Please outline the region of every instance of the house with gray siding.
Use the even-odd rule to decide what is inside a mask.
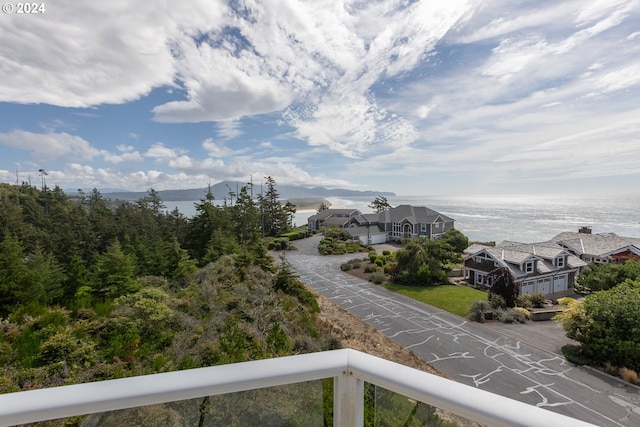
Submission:
[[[309,218],[308,223],[309,231],[319,230],[322,225],[332,224],[345,228],[354,239],[358,239],[364,244],[375,244],[421,237],[429,239],[441,238],[447,230],[454,228],[454,219],[426,207],[406,205],[400,205],[379,213],[371,213],[363,214],[356,210],[332,209],[326,209]]]
[[[585,262],[560,245],[554,242],[528,243],[522,243],[506,241],[494,246],[488,246],[480,244],[473,244],[465,250],[463,277],[471,285],[491,288],[492,272],[499,268],[505,268],[518,287],[520,295],[539,293],[546,295],[551,295],[565,292],[572,288],[581,269],[587,266]]]

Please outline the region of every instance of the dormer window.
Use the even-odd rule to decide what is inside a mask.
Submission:
[[[565,258],[561,256],[556,259],[556,266],[560,268],[564,267],[565,263]]]
[[[534,265],[533,261],[530,261],[525,263],[525,272],[528,273],[533,273],[534,271]]]

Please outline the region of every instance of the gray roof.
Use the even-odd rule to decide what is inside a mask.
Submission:
[[[517,278],[525,276],[528,274],[520,268],[526,262],[531,261],[536,262],[536,268],[539,273],[544,274],[568,268],[576,268],[586,266],[586,263],[570,253],[558,244],[552,242],[532,243],[522,243],[507,241],[499,244],[494,247],[478,244],[473,244],[464,251],[468,258],[483,252],[489,255],[499,266],[508,268],[512,275]],[[563,254],[567,256],[566,267],[561,268],[556,267],[553,262],[556,257]]]
[[[350,218],[348,217],[332,217],[334,216],[327,218],[322,222],[322,225],[336,225],[342,227],[346,225],[350,220]]]
[[[380,214],[380,222],[389,223],[397,222],[398,223],[406,219],[408,221],[413,224],[424,223],[435,223],[439,218],[444,222],[454,222],[453,219],[445,215],[439,213],[429,208],[421,206],[399,205]]]
[[[360,215],[360,211],[356,209],[325,209],[309,217],[308,220],[313,220],[311,221],[318,220],[323,221],[330,217],[350,217],[356,215]]]
[[[386,232],[378,225],[372,225],[368,227],[366,226],[347,227],[346,230],[352,237],[355,237],[369,235],[385,234]]]
[[[483,245],[483,244],[474,243],[468,247],[462,252],[467,255],[472,255],[477,253],[484,249],[491,248],[494,246]]]
[[[496,247],[504,248],[508,248],[512,250],[530,253],[541,258],[548,259],[553,259],[563,253],[570,255],[564,248],[557,244],[552,242],[530,243],[525,243],[509,242],[511,241],[499,243]]]
[[[364,224],[362,225],[377,223],[379,222],[379,214],[375,213],[370,213],[366,214],[354,215],[353,220],[359,224]]]
[[[563,232],[552,238],[551,241],[556,243],[578,255],[588,255],[600,257],[605,257],[618,252],[635,245],[640,245],[640,238],[635,238],[619,236],[613,233],[592,234],[573,232]]]

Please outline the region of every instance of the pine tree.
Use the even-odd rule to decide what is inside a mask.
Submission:
[[[15,235],[7,234],[0,245],[0,313],[4,314],[8,313],[17,306],[30,302],[42,302],[44,299],[44,289],[40,289],[34,286],[33,275],[24,261],[24,250],[19,240]]]
[[[124,252],[122,246],[118,240],[115,240],[107,249],[105,253],[98,256],[95,263],[94,275],[98,289],[98,294],[103,298],[114,298],[128,293],[137,291],[140,285],[135,281],[136,273],[136,263],[135,256]]]

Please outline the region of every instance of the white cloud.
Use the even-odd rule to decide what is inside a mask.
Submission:
[[[100,150],[100,154],[104,160],[110,163],[116,164],[124,162],[144,162],[144,157],[137,151],[126,151],[119,154],[112,153],[107,150]]]
[[[0,31],[3,35],[3,41],[0,45],[0,101],[24,103],[46,103],[59,106],[82,107],[107,103],[120,103],[136,99],[158,86],[174,84],[176,58],[172,56],[171,45],[220,26],[225,9],[223,0],[196,0],[185,3],[172,3],[159,0],[148,1],[142,6],[124,2],[79,2],[71,0],[59,0],[47,8],[46,14],[30,19],[15,14],[3,16],[0,22]]]
[[[227,147],[216,144],[213,139],[209,138],[202,143],[203,148],[207,151],[208,155],[212,157],[225,157],[231,154],[233,151]]]
[[[166,147],[163,143],[159,142],[153,144],[147,151],[143,156],[152,158],[159,162],[167,163],[185,153],[185,151],[180,149],[175,149]]]
[[[84,139],[64,132],[58,133],[37,133],[21,130],[16,130],[9,133],[0,134],[0,143],[7,146],[17,149],[29,151],[35,160],[40,162],[47,161],[59,158],[65,158],[81,160],[90,160],[97,156],[100,152]]]
[[[640,84],[640,63],[634,64],[602,74],[592,79],[593,86],[594,90],[591,95],[598,95],[607,92],[619,91]]]
[[[216,124],[218,129],[218,134],[221,138],[226,139],[232,139],[242,135],[241,124],[240,120],[227,120],[225,121],[219,122]]]
[[[347,181],[324,176],[313,176],[293,164],[281,162],[258,162],[239,160],[226,165],[211,159],[200,162],[182,156],[173,162],[172,170],[151,169],[134,171],[128,171],[116,168],[95,167],[90,165],[72,162],[67,164],[64,168],[55,168],[47,169],[47,182],[49,186],[57,185],[63,188],[80,188],[95,187],[99,189],[108,188],[125,188],[132,191],[144,191],[151,187],[157,190],[172,189],[197,188],[205,186],[209,181],[236,180],[240,182],[248,182],[253,176],[254,184],[259,185],[264,176],[274,176],[279,184],[295,184],[313,186],[319,185],[345,187],[352,185]],[[0,182],[15,182],[15,173],[0,169]],[[20,177],[27,176],[38,177],[38,169],[20,171]]]

